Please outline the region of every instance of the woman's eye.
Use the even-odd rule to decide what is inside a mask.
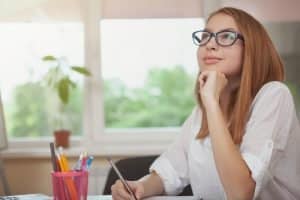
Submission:
[[[201,40],[205,40],[210,36],[207,34],[202,34],[201,39]]]
[[[235,39],[235,35],[232,33],[225,33],[221,34],[221,39],[224,40],[234,40]]]

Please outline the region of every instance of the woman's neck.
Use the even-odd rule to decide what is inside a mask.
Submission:
[[[221,94],[220,99],[220,106],[225,118],[228,120],[229,120],[230,116],[230,107],[232,102],[232,98],[234,98],[234,93],[238,87],[238,83],[236,82],[234,83],[229,81],[228,85],[224,88]]]
[[[231,92],[226,90],[225,91],[225,87],[220,97],[220,106],[225,118],[226,118],[230,117],[228,116],[229,114],[229,109],[231,98]]]

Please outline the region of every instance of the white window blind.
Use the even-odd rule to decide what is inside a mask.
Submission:
[[[102,0],[102,6],[103,18],[193,18],[202,17],[201,4],[202,0]]]

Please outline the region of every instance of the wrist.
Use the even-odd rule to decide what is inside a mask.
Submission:
[[[208,110],[213,110],[218,107],[219,107],[219,102],[213,98],[211,98],[211,99],[204,102],[205,109]]]
[[[140,195],[139,198],[141,198],[141,199],[146,197],[150,195],[146,194],[149,192],[145,189],[147,189],[147,182],[149,178],[149,174],[147,175],[146,175],[143,177],[137,180],[137,183],[142,185],[143,191]]]

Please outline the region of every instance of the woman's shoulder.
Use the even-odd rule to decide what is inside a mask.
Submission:
[[[289,89],[285,83],[278,81],[271,81],[269,82],[268,82],[262,86],[257,95],[262,95],[260,94],[267,93],[278,92],[290,94]]]
[[[287,85],[282,82],[278,81],[272,81],[263,85],[256,95],[252,103],[252,106],[258,103],[259,102],[271,103],[275,101],[277,98],[277,100],[282,99],[288,100],[288,99],[292,101],[293,98],[291,93]]]
[[[287,140],[292,132],[297,129],[298,131],[298,123],[295,106],[293,100],[293,98],[288,87],[284,83],[276,81],[272,81],[267,83],[260,89],[252,103],[250,111],[250,116],[247,124],[245,137],[245,141],[253,141],[258,142],[258,140],[263,141],[262,137],[263,138],[271,138],[271,139],[276,147],[282,149],[286,144]]]

